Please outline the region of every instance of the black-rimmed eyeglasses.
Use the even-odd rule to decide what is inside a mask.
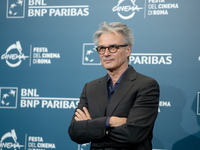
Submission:
[[[107,47],[106,47],[102,46],[98,46],[96,49],[99,54],[104,54],[106,50],[106,48],[108,48],[109,52],[112,53],[116,53],[120,46],[121,47],[125,47],[129,45],[111,45]]]

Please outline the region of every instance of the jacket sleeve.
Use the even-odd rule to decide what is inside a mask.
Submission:
[[[75,115],[76,114],[74,114],[69,127],[68,130],[69,135],[72,140],[77,143],[80,144],[91,142],[93,140],[97,140],[103,138],[105,135],[106,130],[105,127],[106,118],[108,117],[92,118],[92,120],[81,121],[77,121],[74,119]],[[79,105],[78,103],[77,109],[81,109],[83,112],[83,109],[81,108],[86,107],[88,110],[88,103],[86,93],[87,84],[86,84],[83,89],[83,91],[81,95]],[[75,111],[76,113],[76,110]]]
[[[113,128],[109,131],[108,138],[110,139],[109,141],[104,143],[105,148],[106,146],[121,147],[128,146],[130,145],[139,143],[148,138],[152,138],[152,132],[154,124],[155,121],[158,113],[159,95],[159,87],[158,83],[154,80],[151,80],[144,85],[139,89],[133,106],[130,110],[127,118],[127,122],[121,126]],[[93,143],[93,146],[98,147],[98,143]]]
[[[145,139],[152,129],[153,129],[154,123],[156,119],[158,111],[159,97],[159,87],[156,81],[154,79],[152,83],[152,81],[143,86],[139,91],[136,99],[134,105],[130,111],[127,119],[127,123],[117,128],[113,128],[111,131],[110,138],[116,141],[120,142],[124,142],[137,143]],[[115,135],[119,135],[121,134],[125,136],[121,136],[120,140],[119,137]]]

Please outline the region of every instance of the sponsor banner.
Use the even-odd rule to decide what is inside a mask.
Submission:
[[[79,98],[66,98],[48,97],[39,97],[41,96],[37,93],[37,89],[31,89],[21,88],[21,94],[19,107],[22,108],[31,108],[50,109],[76,109],[77,106],[79,102]],[[16,87],[0,87],[0,96],[1,94],[0,101],[0,108],[7,109],[15,109],[17,108],[18,92],[18,88]]]
[[[31,108],[50,109],[76,109],[76,108],[78,105],[80,99],[78,98],[67,98],[47,97],[42,97],[38,94],[37,89],[31,89],[21,88],[21,93],[20,104],[20,108],[28,108],[33,109]],[[9,109],[16,109],[17,107],[17,102],[18,88],[16,87],[0,87],[1,96],[0,103],[0,108]],[[161,107],[171,107],[171,102],[169,101],[159,101],[159,107],[158,112],[161,112]],[[199,104],[199,96],[197,100]]]
[[[175,2],[171,3],[167,1],[169,0],[148,0],[148,6],[147,8],[148,16],[154,16],[165,15],[169,15],[169,12],[174,9],[179,9],[179,7],[178,3]]]
[[[29,66],[31,66],[31,64],[51,64],[53,58],[54,59],[60,59],[60,53],[55,53],[49,52],[48,48],[46,47],[33,47],[31,44],[30,49],[30,55],[32,55],[32,59],[33,59],[32,61],[30,60]]]
[[[30,45],[30,53],[28,57],[27,54],[29,50],[29,48],[27,47],[24,48],[23,45],[21,45],[20,41],[16,41],[16,43],[12,44],[7,48],[5,53],[1,55],[1,60],[6,62],[6,64],[10,67],[14,68],[20,66],[22,62],[28,59],[29,59],[29,67],[36,64],[43,65],[47,65],[52,64],[52,60],[55,59],[60,59],[60,53],[51,52],[53,51],[48,49],[50,49],[50,48],[46,46],[42,47],[38,47]],[[23,53],[25,51],[26,53],[26,55]],[[23,52],[22,53],[22,48],[23,50]],[[28,64],[28,61],[27,62]]]
[[[20,108],[39,108],[44,109],[42,108],[55,109],[75,109],[77,106],[79,102],[79,98],[64,98],[46,97],[39,97],[41,96],[37,93],[37,89],[30,89],[22,88],[21,91],[21,97],[20,104]]]
[[[131,19],[136,15],[139,13],[143,13],[144,14],[144,18],[146,18],[146,16],[164,16],[169,15],[169,12],[174,9],[179,9],[179,4],[175,2],[172,3],[167,0],[146,0],[142,1],[136,0],[118,0],[118,1],[117,5],[112,8],[112,11],[117,14],[120,18],[126,20]]]
[[[56,149],[56,144],[54,143],[46,143],[46,141],[44,141],[44,138],[40,136],[27,136],[27,133],[26,136],[27,137],[26,140],[27,145],[24,146],[28,148],[28,150],[41,150],[52,149]]]
[[[25,0],[7,0],[7,8],[6,17],[9,18],[23,18],[26,16],[30,18],[37,17],[66,17],[71,16],[69,17],[84,16],[88,16],[89,14],[89,5],[54,5],[48,4],[54,1],[46,0],[28,0],[27,2],[28,8],[26,7],[27,10],[25,10]]]
[[[130,57],[129,58],[129,64],[150,65],[171,65],[172,63],[172,53],[131,53]],[[100,59],[98,54],[95,48],[97,47],[92,43],[84,43],[83,46],[82,65],[101,65]]]
[[[129,61],[130,59],[130,64],[151,65],[171,65],[172,63],[172,54],[170,53],[131,53],[130,57]]]
[[[52,149],[56,149],[56,144],[54,143],[47,143],[42,136],[30,136],[26,134],[25,135],[22,140],[21,136],[22,138],[21,134],[20,137],[20,141],[24,141],[24,143],[21,143],[17,142],[18,138],[15,129],[11,129],[11,131],[6,133],[3,135],[2,135],[0,143],[0,148],[1,150],[5,149],[24,150],[41,150]]]
[[[52,149],[56,149],[56,144],[52,142],[49,142],[45,141],[44,137],[40,135],[38,136],[33,136],[26,134],[25,133],[24,137],[14,130],[16,129],[11,129],[11,131],[9,131],[2,135],[0,135],[1,137],[0,145],[0,149],[5,150],[5,149],[26,150],[43,150]],[[90,143],[87,143],[83,144],[78,144],[78,150],[89,150],[90,148]],[[168,150],[166,149],[152,149],[155,150]],[[19,139],[19,141],[25,141],[23,142],[18,142],[18,138]],[[20,138],[17,137],[20,135]]]

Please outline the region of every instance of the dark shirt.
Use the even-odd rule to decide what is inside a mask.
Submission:
[[[108,77],[107,82],[108,93],[108,96],[109,102],[111,98],[114,93],[114,92],[118,85],[124,75],[128,70],[130,67],[130,65],[120,77],[117,82],[116,82],[114,86],[113,87],[113,83],[111,78],[108,73]],[[109,124],[109,120],[110,116],[106,119],[106,130],[109,130],[110,128]]]

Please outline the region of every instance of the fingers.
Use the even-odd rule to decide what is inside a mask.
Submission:
[[[76,117],[75,115],[75,120],[78,121],[84,120],[85,115],[80,109],[76,109],[78,110],[75,112]]]
[[[76,114],[81,117],[81,116],[84,117],[85,117],[85,113],[79,109],[77,109]]]
[[[85,113],[85,115],[89,118],[91,118],[90,114],[86,107],[83,107],[83,109]]]
[[[91,121],[91,117],[89,112],[86,107],[83,107],[84,112],[79,109],[76,110],[75,115],[76,115],[74,119],[77,121],[81,121],[90,119]]]

